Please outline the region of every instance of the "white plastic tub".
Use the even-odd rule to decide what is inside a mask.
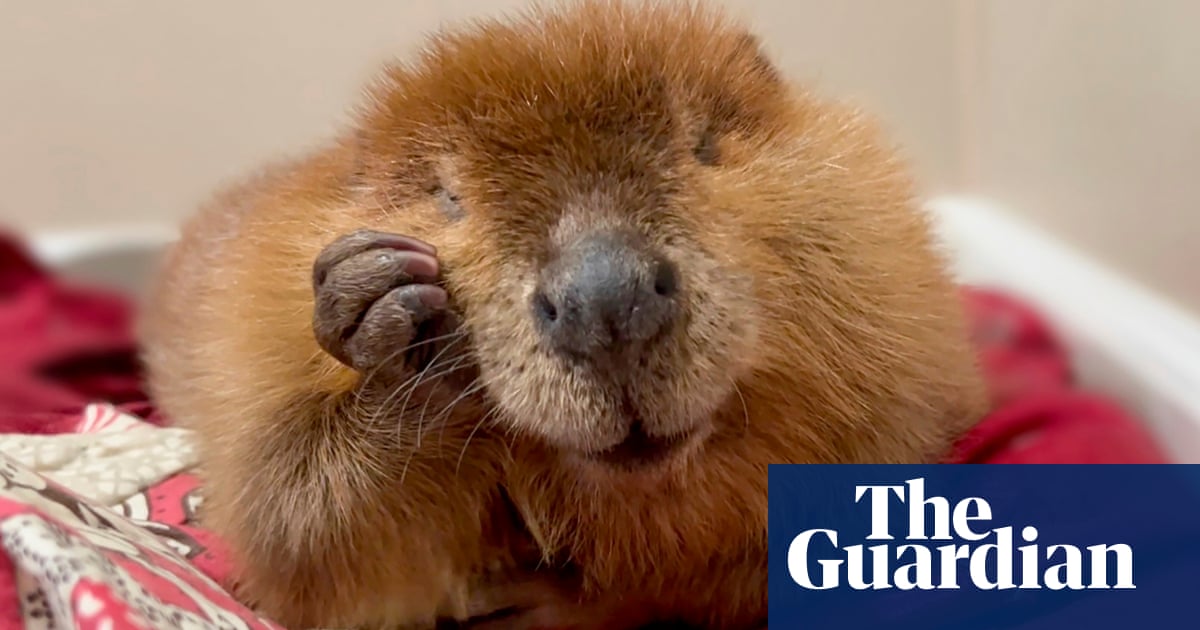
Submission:
[[[1056,239],[984,201],[965,198],[939,198],[929,204],[944,243],[953,258],[961,281],[1003,289],[1032,303],[1055,326],[1069,348],[1082,384],[1114,396],[1145,421],[1173,458],[1182,463],[1200,463],[1200,322]],[[178,233],[170,226],[140,225],[77,233],[36,235],[32,243],[35,254],[68,276],[137,291],[161,248]]]
[[[1027,300],[1049,320],[1068,347],[1082,384],[1119,399],[1128,409],[1142,417],[1173,459],[1180,463],[1200,463],[1200,321],[1137,284],[987,201],[963,198],[941,198],[930,204],[943,240],[954,258],[961,281],[999,288]]]

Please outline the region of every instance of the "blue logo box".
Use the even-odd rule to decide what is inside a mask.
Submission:
[[[1200,465],[771,465],[769,472],[769,623],[772,630],[801,629],[1055,629],[1200,628]]]

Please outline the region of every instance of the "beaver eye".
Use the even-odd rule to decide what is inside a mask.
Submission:
[[[693,153],[696,159],[702,164],[708,166],[715,166],[718,162],[720,157],[716,134],[709,130],[705,130],[698,139],[696,144],[693,148]]]
[[[440,211],[450,219],[455,220],[461,219],[466,213],[461,204],[461,200],[456,194],[442,186],[438,186],[433,192],[435,199]]]

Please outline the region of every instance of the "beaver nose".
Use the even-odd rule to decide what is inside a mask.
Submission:
[[[673,322],[679,311],[677,302],[678,278],[675,266],[635,237],[619,233],[606,232],[587,237],[569,248],[544,270],[539,288],[533,299],[534,316],[549,345],[559,352],[578,358],[590,358],[652,339]]]

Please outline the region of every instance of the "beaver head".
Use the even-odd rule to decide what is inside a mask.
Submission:
[[[740,388],[757,373],[787,389],[796,413],[825,413],[808,421],[836,426],[868,409],[875,394],[895,396],[916,366],[939,360],[896,350],[913,339],[940,329],[948,288],[925,244],[924,223],[913,210],[907,175],[856,112],[823,103],[786,81],[747,30],[695,5],[645,5],[590,1],[509,21],[482,21],[438,36],[412,64],[390,66],[374,88],[357,126],[359,169],[355,189],[379,209],[387,228],[438,244],[448,287],[469,332],[472,354],[501,426],[539,440],[577,461],[605,466],[666,461],[748,421]],[[845,454],[848,429],[836,429],[824,443]]]

